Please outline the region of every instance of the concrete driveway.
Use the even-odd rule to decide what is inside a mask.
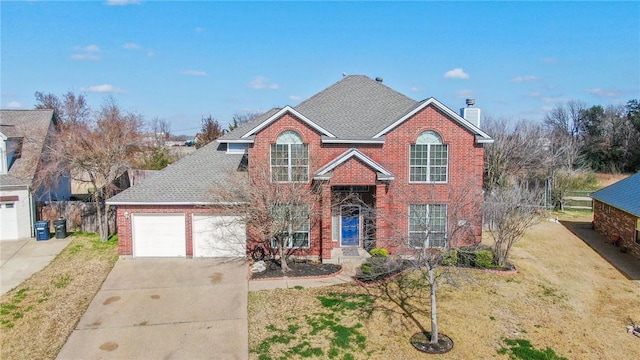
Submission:
[[[211,259],[120,259],[116,264],[58,356],[58,359],[248,359],[247,301],[248,285],[247,267],[244,260]]]

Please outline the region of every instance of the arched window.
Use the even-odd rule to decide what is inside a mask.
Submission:
[[[442,139],[439,134],[433,131],[425,131],[418,136],[416,143],[411,145],[410,150],[410,182],[431,182],[440,183],[447,182],[448,166],[448,145],[442,144]]]
[[[302,139],[299,134],[293,131],[286,131],[279,135],[275,144],[271,144],[271,171],[272,181],[277,182],[289,182],[293,181],[300,182],[304,182],[308,181],[309,174],[308,148],[308,144],[303,144]]]

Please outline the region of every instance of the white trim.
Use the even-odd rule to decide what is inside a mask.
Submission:
[[[232,206],[241,205],[246,205],[246,202],[124,202],[114,201],[116,202],[107,201],[106,204],[111,205],[119,205],[142,206],[148,205],[153,206],[161,205],[182,206],[187,206],[210,205],[214,205],[227,206],[234,205]]]
[[[314,175],[314,179],[320,180],[325,178],[328,173],[354,156],[372,168],[377,172],[382,174],[386,179],[393,180],[394,176],[391,172],[386,169],[379,164],[357,149],[351,148],[346,151],[342,154],[337,157],[318,170]],[[378,176],[379,180],[382,176]]]
[[[273,115],[255,127],[245,134],[240,137],[244,139],[254,135],[282,116],[288,112],[295,116],[301,120],[314,129],[325,135],[333,138],[337,137],[308,118],[297,111],[293,108],[289,106],[285,106]]]
[[[379,140],[375,139],[354,140],[346,139],[336,139],[333,138],[329,139],[322,139],[321,142],[325,144],[384,144],[386,140],[382,139]]]
[[[248,144],[244,143],[228,143],[227,145],[226,154],[246,154],[248,151]],[[230,145],[245,145],[240,147],[236,146],[236,147],[232,149]]]
[[[490,136],[474,125],[465,119],[461,117],[456,113],[434,98],[432,97],[422,103],[405,115],[387,127],[377,134],[373,136],[374,139],[383,136],[402,123],[423,109],[430,105],[433,105],[464,127],[476,135],[481,136],[484,142],[493,142],[493,140]],[[480,143],[480,142],[476,137],[476,142]]]
[[[215,141],[219,143],[224,143],[226,144],[231,143],[250,144],[254,143],[254,139],[232,139],[228,140],[224,139],[216,139]]]

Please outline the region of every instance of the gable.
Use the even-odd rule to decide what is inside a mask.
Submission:
[[[308,126],[317,131],[321,135],[330,137],[334,138],[335,136],[330,132],[314,122],[299,112],[289,106],[286,106],[278,111],[240,137],[242,139],[246,139],[256,135],[256,134],[281,118],[286,114],[290,114],[295,117]]]
[[[338,168],[346,164],[352,167],[355,166],[354,161],[360,163],[372,173],[376,175],[377,180],[393,180],[394,176],[390,171],[386,169],[366,155],[360,151],[354,148],[351,148],[340,155],[316,171],[314,175],[314,180],[324,180],[331,179],[333,174],[336,170]],[[353,174],[350,174],[349,178],[354,178]],[[356,175],[355,178],[359,178]]]
[[[493,143],[494,141],[489,135],[465,119],[461,117],[456,113],[432,97],[424,101],[419,105],[397,120],[373,136],[373,138],[379,138],[384,136],[409,119],[427,107],[432,106],[441,112],[452,121],[460,125],[468,131],[475,135],[475,139],[477,143]]]

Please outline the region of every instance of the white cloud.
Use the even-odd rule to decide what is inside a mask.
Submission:
[[[205,71],[193,70],[186,70],[179,72],[184,75],[197,76],[207,76],[207,74]]]
[[[467,73],[466,74],[462,68],[456,68],[446,72],[444,75],[445,78],[468,79],[469,79],[469,75]]]
[[[423,91],[423,88],[419,86],[412,86],[410,89],[411,93],[412,92],[418,93]]]
[[[138,0],[108,0],[104,3],[109,6],[118,6],[135,5],[140,4],[140,1]]]
[[[555,58],[551,57],[545,57],[541,60],[545,63],[548,64],[555,64],[559,61]]]
[[[98,60],[101,58],[97,55],[91,54],[73,54],[71,57],[72,59],[77,60]]]
[[[527,75],[529,76],[519,76],[511,80],[512,82],[517,83],[530,82],[539,80],[538,79],[538,77],[531,75]]]
[[[201,33],[205,31],[205,29],[201,27],[197,27],[193,30],[197,33]]]
[[[601,97],[615,97],[620,95],[619,91],[613,90],[606,90],[599,88],[594,88],[590,89],[585,89],[585,92]]]
[[[465,89],[463,90],[458,91],[457,95],[457,98],[473,98],[474,96],[473,90]]]
[[[289,98],[291,100],[297,101],[301,99],[301,96],[295,95],[290,95]]]
[[[23,105],[19,102],[15,101],[10,101],[12,102],[7,103],[7,107],[10,108],[21,108],[22,106]]]
[[[71,58],[75,60],[99,60],[100,58],[98,54],[101,50],[98,45],[92,44],[87,46],[77,46],[73,49],[80,52],[72,55]]]
[[[124,49],[134,50],[138,50],[141,49],[140,45],[139,45],[135,43],[125,43],[123,46]]]
[[[569,99],[560,97],[543,97],[542,100],[543,102],[548,103],[563,103],[569,101]]]
[[[266,89],[275,90],[279,88],[279,85],[274,83],[269,82],[268,79],[262,76],[257,76],[254,80],[249,83],[250,87],[257,90],[261,90]]]
[[[103,85],[98,85],[80,88],[82,89],[79,90],[84,91],[96,93],[121,93],[125,92],[121,89],[109,84],[101,84]]]

